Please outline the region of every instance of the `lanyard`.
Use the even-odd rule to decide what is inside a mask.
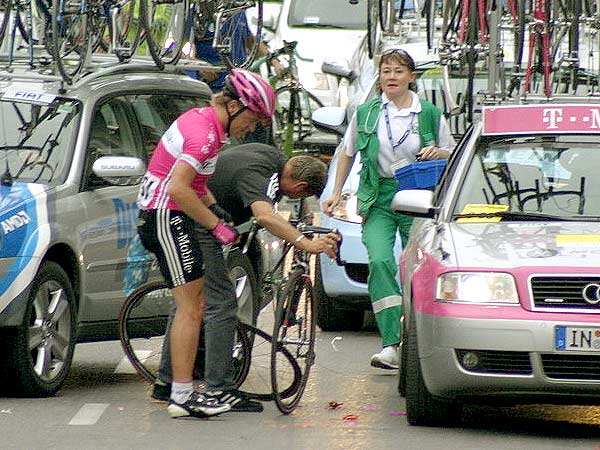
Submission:
[[[409,125],[405,131],[396,144],[394,144],[393,139],[388,112],[387,103],[384,106],[384,117],[385,117],[388,139],[394,153],[396,152],[396,148],[400,146],[408,137],[412,131],[414,119],[416,114],[413,112],[411,112],[411,121]]]

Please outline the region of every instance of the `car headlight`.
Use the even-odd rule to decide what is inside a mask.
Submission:
[[[358,215],[357,208],[357,204],[358,200],[356,194],[348,192],[343,192],[340,201],[333,211],[332,216],[333,217],[340,220],[345,221],[356,223],[362,223],[362,218]]]
[[[436,293],[436,299],[439,301],[473,303],[516,304],[520,303],[519,302],[516,286],[513,276],[507,273],[491,272],[451,272],[440,275],[437,280]]]

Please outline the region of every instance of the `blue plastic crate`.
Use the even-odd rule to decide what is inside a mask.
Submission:
[[[396,170],[395,175],[399,190],[416,189],[431,189],[435,187],[445,168],[447,160],[432,160],[417,162],[407,165]]]

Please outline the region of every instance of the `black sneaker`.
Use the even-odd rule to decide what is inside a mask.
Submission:
[[[186,401],[182,404],[170,400],[167,410],[170,416],[174,418],[190,417],[205,418],[218,415],[231,410],[231,405],[226,403],[221,403],[213,398],[208,398],[203,394],[194,391]]]
[[[171,383],[162,384],[159,382],[155,382],[153,386],[151,397],[156,400],[163,401],[169,401],[171,393]]]
[[[264,410],[262,403],[250,399],[248,396],[237,390],[229,390],[227,391],[208,391],[204,394],[207,398],[215,400],[222,404],[227,404],[231,405],[231,412],[261,412]]]

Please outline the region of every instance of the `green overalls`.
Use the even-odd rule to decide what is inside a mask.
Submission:
[[[413,218],[393,212],[390,206],[393,197],[397,190],[396,179],[380,177],[377,168],[377,158],[379,150],[379,143],[377,135],[377,123],[382,104],[379,97],[357,107],[357,149],[360,153],[362,165],[358,190],[358,212],[363,217],[362,241],[367,249],[369,261],[368,289],[379,330],[382,337],[383,347],[400,343],[401,290],[397,279],[398,263],[393,252],[397,230],[405,247]],[[422,110],[418,115],[419,133],[422,147],[430,145],[438,145],[438,134],[441,111],[427,100],[420,100]]]

